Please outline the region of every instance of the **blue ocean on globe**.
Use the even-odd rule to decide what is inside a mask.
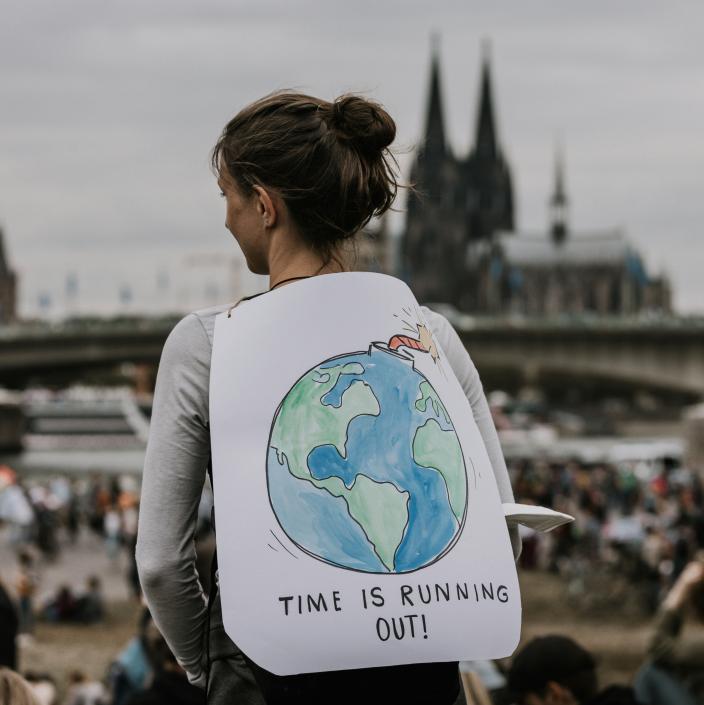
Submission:
[[[467,472],[456,431],[442,401],[425,376],[415,369],[413,357],[374,342],[367,351],[346,354],[324,361],[301,377],[282,400],[272,423],[267,459],[267,481],[271,506],[283,531],[296,545],[311,556],[343,568],[374,573],[402,573],[419,569],[437,560],[454,545],[464,525],[467,507]]]

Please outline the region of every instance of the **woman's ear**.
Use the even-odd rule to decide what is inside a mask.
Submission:
[[[257,202],[257,209],[262,219],[262,226],[266,229],[273,227],[276,223],[278,218],[278,214],[276,201],[264,187],[254,184],[253,188]]]

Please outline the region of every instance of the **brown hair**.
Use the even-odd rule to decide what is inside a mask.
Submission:
[[[394,121],[380,104],[352,94],[343,95],[330,102],[307,95],[286,91],[276,91],[245,107],[226,125],[212,152],[212,166],[218,174],[224,166],[245,194],[249,196],[254,185],[271,188],[281,196],[306,242],[329,260],[336,245],[357,233],[375,216],[379,216],[389,209],[396,195],[399,185],[395,174],[399,166],[388,148],[395,138],[396,128]]]
[[[18,674],[6,668],[0,667],[0,705],[39,705],[39,702],[27,681]]]

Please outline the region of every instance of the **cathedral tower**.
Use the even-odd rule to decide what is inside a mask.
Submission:
[[[488,48],[483,53],[474,142],[469,155],[463,159],[456,159],[447,141],[441,88],[439,46],[435,37],[433,43],[423,139],[418,148],[409,177],[416,190],[408,195],[406,227],[401,243],[401,275],[409,284],[420,301],[449,303],[461,309],[469,310],[475,304],[477,283],[473,278],[475,243],[489,244],[496,231],[512,230],[514,223],[511,176],[498,139]]]
[[[488,239],[497,231],[510,231],[514,229],[513,194],[510,172],[499,143],[496,121],[491,76],[489,46],[487,42],[483,44],[479,99],[476,122],[474,144],[465,163],[467,195],[467,240],[474,241]]]
[[[438,38],[434,36],[432,40],[432,52],[423,138],[418,146],[411,170],[410,181],[414,189],[408,193],[406,227],[401,243],[401,275],[411,286],[419,299],[426,301],[447,301],[447,284],[454,276],[448,271],[462,254],[449,232],[452,228],[453,209],[451,196],[455,170],[455,161],[446,139]]]
[[[10,323],[16,320],[16,275],[10,266],[5,250],[4,235],[0,228],[0,324],[5,324]]]
[[[556,245],[560,245],[566,240],[568,233],[568,201],[565,188],[564,179],[564,161],[561,149],[556,150],[555,167],[555,176],[554,191],[549,201],[549,226],[552,239]]]

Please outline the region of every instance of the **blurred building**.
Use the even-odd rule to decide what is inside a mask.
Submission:
[[[10,267],[6,256],[3,231],[0,228],[0,324],[6,324],[16,320],[16,274]]]
[[[666,278],[649,276],[639,251],[631,245],[619,229],[573,233],[568,222],[568,204],[562,159],[556,159],[554,192],[549,201],[549,227],[544,233],[512,232],[495,232],[492,237],[470,244],[466,261],[469,280],[475,288],[475,311],[492,314],[511,313],[546,316],[568,314],[629,315],[645,310],[671,312],[670,286]]]
[[[588,313],[622,315],[647,310],[670,311],[670,286],[666,278],[649,276],[639,251],[630,244],[621,231],[572,232],[568,220],[568,204],[562,159],[557,158],[554,191],[549,201],[549,226],[544,233],[529,233],[516,230],[511,172],[498,139],[488,51],[483,52],[474,144],[466,158],[456,159],[445,137],[438,50],[433,48],[424,138],[416,154],[410,176],[416,190],[409,195],[406,228],[401,240],[401,276],[408,281],[420,301],[449,303],[464,311],[484,314],[519,313],[531,315],[548,315]]]

